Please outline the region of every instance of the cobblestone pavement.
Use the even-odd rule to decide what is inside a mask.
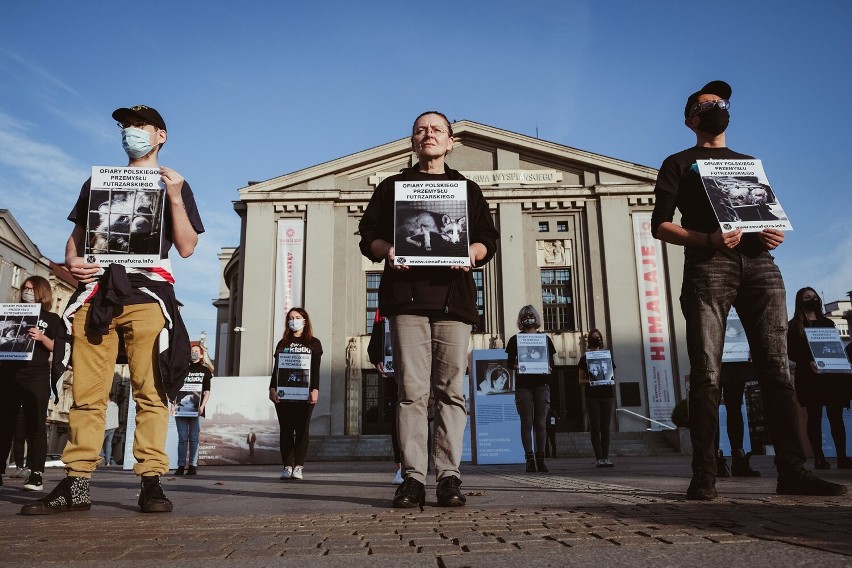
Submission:
[[[7,479],[0,500],[0,563],[27,566],[60,562],[70,567],[139,561],[210,566],[304,565],[309,566],[490,566],[508,559],[526,564],[558,566],[590,562],[631,565],[678,566],[707,562],[775,566],[803,565],[852,566],[852,499],[848,496],[830,498],[776,496],[770,458],[758,458],[756,464],[765,477],[720,479],[720,499],[707,503],[688,502],[682,497],[690,475],[687,458],[654,458],[621,458],[613,470],[597,470],[584,459],[552,460],[550,475],[521,473],[522,466],[465,466],[463,470],[468,507],[449,509],[435,507],[434,483],[427,484],[427,505],[424,511],[390,509],[392,468],[383,463],[309,463],[303,481],[278,482],[278,468],[267,466],[201,468],[194,478],[164,477],[166,492],[176,505],[173,514],[142,515],[134,504],[139,489],[132,474],[114,469],[99,469],[92,482],[93,510],[45,517],[18,516],[19,506],[38,495],[20,491],[21,481]],[[831,470],[823,476],[838,482],[852,483],[850,472]],[[49,471],[45,486],[49,491],[63,475],[61,471]]]

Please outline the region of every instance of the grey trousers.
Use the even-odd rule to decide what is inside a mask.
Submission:
[[[425,483],[428,461],[428,431],[427,410],[430,388],[435,398],[434,439],[434,457],[437,481],[449,475],[461,478],[459,468],[461,458],[463,433],[467,417],[462,388],[469,350],[471,325],[455,321],[430,321],[430,317],[415,315],[399,315],[390,318],[395,370],[398,386],[397,425],[404,475]]]

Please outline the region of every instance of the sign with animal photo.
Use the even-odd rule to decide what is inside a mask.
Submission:
[[[792,226],[765,174],[761,160],[751,159],[749,160],[697,160],[696,164],[703,184],[720,225],[722,232],[729,232],[739,228],[744,232],[759,232],[768,227],[785,231],[792,230]]]
[[[591,350],[586,352],[587,373],[591,386],[596,386],[615,385],[614,374],[611,352],[608,350]]]
[[[731,306],[726,322],[726,326],[723,349],[722,362],[726,363],[731,362],[745,362],[750,360],[750,350],[747,338],[741,321],[735,308]]]
[[[516,335],[518,364],[518,372],[521,374],[546,374],[550,373],[547,339],[547,335],[542,333],[520,333]]]
[[[820,327],[818,328],[805,328],[804,332],[817,369],[817,373],[852,373],[852,368],[845,354],[844,347],[837,329],[833,327]]]
[[[85,257],[88,262],[98,262],[105,266],[111,263],[121,264],[127,267],[152,267],[161,265],[161,244],[165,187],[158,168],[104,167],[94,166],[92,170],[91,185],[85,244]]]
[[[467,202],[467,181],[404,181],[395,183],[395,225],[394,248],[396,264],[411,266],[470,266]]]
[[[280,400],[293,400],[304,401],[309,399],[311,353],[282,352],[278,354],[277,381],[276,393]]]
[[[6,360],[27,361],[32,360],[35,344],[35,340],[31,338],[28,330],[39,327],[39,316],[41,307],[41,303],[9,303],[0,305],[0,361]]]
[[[198,382],[185,382],[176,399],[174,417],[199,417],[202,393],[202,383]]]

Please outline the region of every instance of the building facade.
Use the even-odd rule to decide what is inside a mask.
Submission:
[[[650,237],[650,221],[657,170],[469,121],[454,122],[455,147],[446,162],[482,187],[501,236],[497,255],[486,267],[474,271],[481,319],[471,335],[471,350],[502,346],[517,331],[516,316],[523,304],[534,304],[540,311],[557,350],[552,400],[561,415],[563,429],[575,431],[585,428],[583,400],[577,381],[577,363],[583,353],[584,336],[591,328],[601,328],[616,364],[618,430],[644,430],[652,424],[647,418],[668,423],[671,408],[682,397],[687,367],[684,326],[676,301],[682,276],[682,253],[679,247],[667,247]],[[325,349],[319,405],[313,416],[312,431],[318,434],[368,434],[389,430],[384,411],[384,386],[366,357],[382,265],[371,263],[359,253],[358,223],[375,187],[383,179],[416,162],[408,137],[373,148],[242,188],[234,207],[241,220],[240,245],[220,251],[221,275],[215,362],[221,375],[270,375],[273,348],[281,334],[285,306],[304,306]]]

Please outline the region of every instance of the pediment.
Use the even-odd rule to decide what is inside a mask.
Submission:
[[[14,218],[10,211],[6,209],[0,209],[0,242],[24,254],[33,258],[39,258],[42,256],[40,251],[33,241],[32,242]]]
[[[587,187],[598,185],[654,185],[657,173],[656,169],[482,124],[466,120],[453,123],[455,146],[447,161],[450,167],[459,170],[485,188],[491,186],[506,188],[517,186]],[[372,191],[379,181],[414,163],[409,138],[402,138],[382,145],[241,188],[239,192],[242,200],[273,199],[281,192],[296,193],[318,191],[355,192]]]

